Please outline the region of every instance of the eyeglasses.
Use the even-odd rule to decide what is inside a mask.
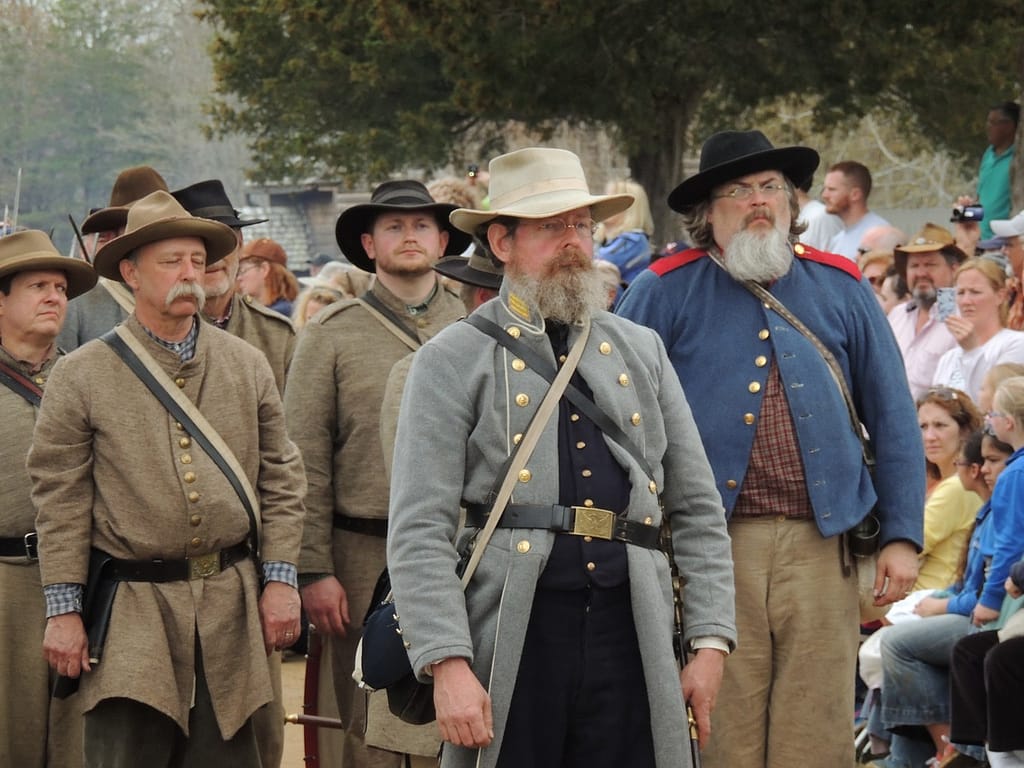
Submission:
[[[996,411],[990,411],[985,414],[985,419],[992,420],[996,418],[1000,418],[1005,417],[1004,413]]]
[[[557,239],[563,237],[566,231],[570,229],[574,230],[578,237],[583,240],[592,239],[597,227],[597,222],[591,219],[585,219],[572,223],[566,222],[560,219],[551,219],[538,224],[537,229],[541,234],[552,239]]]
[[[954,401],[958,400],[958,394],[954,389],[947,387],[930,387],[918,400],[919,405],[931,397],[943,401]]]
[[[724,192],[712,196],[716,199],[727,197],[738,200],[745,200],[751,198],[757,191],[766,197],[773,197],[786,190],[785,185],[779,182],[769,182],[764,184],[742,185],[736,185]]]
[[[261,259],[251,258],[242,261],[236,274],[236,279],[260,266]]]
[[[873,286],[879,287],[883,285],[885,281],[886,277],[883,275],[878,275],[874,276],[867,276],[866,278],[869,283]]]

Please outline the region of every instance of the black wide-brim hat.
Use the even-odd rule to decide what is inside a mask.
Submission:
[[[238,212],[233,206],[221,181],[216,178],[199,182],[170,193],[193,216],[213,220],[234,228],[239,228],[267,222],[268,219],[243,220],[239,218]]]
[[[471,235],[463,232],[450,223],[449,216],[458,206],[435,202],[423,184],[413,180],[385,181],[373,191],[370,202],[353,206],[342,212],[337,221],[335,231],[337,243],[343,254],[352,264],[367,272],[375,272],[375,261],[368,256],[361,242],[362,234],[369,232],[372,223],[379,214],[389,211],[410,212],[420,210],[432,211],[440,227],[450,235],[444,255],[462,254],[472,242]]]
[[[669,207],[678,212],[684,212],[695,204],[707,199],[713,189],[725,183],[749,174],[769,170],[777,170],[785,175],[793,184],[799,184],[809,178],[819,166],[820,158],[816,151],[808,147],[796,146],[775,148],[763,133],[755,131],[726,131],[714,134],[706,140],[702,148],[698,173],[685,180],[671,192],[668,198]]]
[[[478,246],[468,258],[461,255],[448,256],[438,261],[434,266],[435,271],[456,281],[478,287],[495,290],[500,288],[503,278],[503,267],[496,265],[494,261],[486,255],[481,253]]]

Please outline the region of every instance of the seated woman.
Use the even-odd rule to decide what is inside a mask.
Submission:
[[[1024,332],[1011,330],[1006,327],[1007,313],[1007,274],[997,263],[989,259],[973,258],[960,265],[955,274],[956,298],[959,314],[951,316],[944,322],[959,344],[940,358],[933,377],[933,384],[961,388],[974,399],[978,398],[984,374],[995,365],[1006,362],[1024,363]]]

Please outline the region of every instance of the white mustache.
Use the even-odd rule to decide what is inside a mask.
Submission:
[[[174,285],[169,292],[165,300],[165,305],[169,308],[175,300],[185,297],[191,297],[195,299],[200,308],[205,304],[206,294],[203,288],[200,284],[192,282],[179,282]]]

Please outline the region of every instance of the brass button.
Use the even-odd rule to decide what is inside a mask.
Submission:
[[[202,516],[195,514],[190,517],[190,525],[194,527],[200,525],[202,521]]]
[[[519,393],[515,398],[516,404],[520,407],[524,407],[528,405],[530,401],[529,396],[523,393]]]
[[[34,380],[36,384],[41,386],[46,383],[44,382],[46,381],[45,377],[41,376],[37,376]]]
[[[580,418],[580,414],[574,413],[570,415],[570,420],[573,422],[578,422]]]
[[[558,361],[561,363],[565,363],[567,359],[567,355],[564,354],[559,356]]]
[[[758,393],[761,389],[760,383],[755,381],[756,382],[751,382],[748,386],[748,391],[753,394]]]
[[[588,469],[584,469],[581,473],[582,477],[588,478],[592,476],[592,471]]]
[[[592,571],[596,570],[597,565],[593,562],[588,562],[586,565],[587,570],[592,572]]]
[[[651,480],[648,485],[648,487],[651,493],[656,493],[657,491],[657,485],[655,481]]]
[[[184,427],[181,423],[176,421],[175,423],[175,427],[180,431],[184,431]]]
[[[581,450],[585,448],[587,444],[583,441],[578,441],[576,444],[576,448]]]
[[[188,495],[188,500],[193,503],[197,502],[200,498],[200,493],[196,491],[191,491]]]
[[[514,445],[518,445],[521,440],[522,440],[523,434],[521,433],[516,433],[513,437],[513,443]]]
[[[526,366],[525,362],[523,360],[516,358],[511,363],[512,368],[516,371],[521,371],[525,370]]]
[[[196,537],[191,540],[190,545],[194,548],[195,548],[199,547],[202,543],[202,539],[198,537]]]
[[[179,439],[179,446],[184,449],[185,448],[189,448],[191,445],[191,439],[188,437],[183,437]]]
[[[583,537],[583,541],[587,543],[591,543],[593,540],[592,536],[587,535]]]
[[[425,328],[427,324],[426,320],[422,318],[418,318],[416,322],[417,327],[421,328]]]
[[[187,465],[192,464],[192,458],[190,454],[183,454],[180,458],[181,463]]]
[[[594,506],[594,503],[592,499],[585,499],[582,505],[589,508]]]
[[[527,540],[522,540],[517,543],[516,547],[518,552],[522,554],[528,553],[530,549],[530,542]]]
[[[521,336],[521,331],[517,326],[512,326],[507,329],[507,333],[513,338],[517,339]]]
[[[618,382],[621,386],[625,387],[629,385],[629,378],[625,373],[621,373],[618,378]]]
[[[726,484],[727,488],[731,489],[735,489],[737,486],[737,481],[731,479],[726,482]]]
[[[602,342],[599,346],[599,352],[603,355],[609,355],[612,350],[611,345],[607,342]]]
[[[649,526],[654,524],[653,523],[653,518],[649,516],[648,516],[644,518],[644,524]]]
[[[779,522],[785,522],[787,519],[785,515],[779,515],[777,516],[776,517],[776,521]]]
[[[760,367],[758,368],[764,367],[767,363],[767,358],[762,355],[756,357],[754,363],[755,361],[755,366]]]
[[[750,413],[746,413],[743,417],[744,423],[747,425],[752,425],[755,420],[754,414]]]
[[[196,477],[195,472],[189,471],[184,474],[183,478],[186,483],[192,483],[196,481]]]
[[[760,340],[765,340],[769,338],[770,334],[768,329],[763,329],[757,333]]]
[[[632,414],[631,419],[631,423],[635,426],[639,426],[641,422],[641,415],[637,412]]]
[[[794,247],[794,252],[798,255],[802,255],[805,253],[805,249],[803,245],[798,243]]]
[[[532,476],[531,470],[524,469],[519,471],[518,477],[519,481],[523,483],[527,483],[531,480]]]
[[[184,388],[186,382],[184,378],[179,377],[175,379],[175,384],[180,388]]]

